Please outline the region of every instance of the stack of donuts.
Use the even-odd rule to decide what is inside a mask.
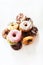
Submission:
[[[3,38],[7,40],[10,45],[14,50],[18,50],[22,48],[23,44],[26,45],[32,44],[32,42],[37,35],[38,30],[37,27],[35,27],[31,18],[26,16],[22,13],[21,13],[17,15],[16,18],[16,22],[12,22],[7,26],[8,27],[4,29],[2,33]]]

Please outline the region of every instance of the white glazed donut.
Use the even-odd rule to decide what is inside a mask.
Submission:
[[[33,21],[32,23],[31,19],[28,21],[23,21],[20,25],[19,29],[22,31],[26,31],[25,32],[30,30],[33,26]]]

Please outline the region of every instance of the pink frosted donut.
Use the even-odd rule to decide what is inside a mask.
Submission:
[[[11,30],[8,35],[7,37],[10,42],[19,42],[21,39],[22,34],[21,31],[15,30]]]

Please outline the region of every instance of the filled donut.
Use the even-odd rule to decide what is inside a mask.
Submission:
[[[33,23],[30,19],[29,21],[24,21],[20,24],[19,28],[21,31],[25,31],[26,32],[32,29],[33,25]]]
[[[23,44],[27,45],[32,43],[33,39],[33,37],[31,36],[26,36],[28,37],[24,37],[22,41]]]
[[[4,39],[5,37],[5,40],[7,36],[10,31],[7,27],[6,29],[3,30],[2,35]]]
[[[12,22],[8,25],[8,29],[11,30],[18,29],[19,25],[16,23]]]

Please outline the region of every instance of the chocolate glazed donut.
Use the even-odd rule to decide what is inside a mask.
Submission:
[[[20,42],[16,43],[18,44],[12,45],[11,46],[14,50],[18,50],[22,48],[22,43]]]
[[[33,26],[32,28],[28,33],[29,36],[36,36],[38,31],[37,27]]]

